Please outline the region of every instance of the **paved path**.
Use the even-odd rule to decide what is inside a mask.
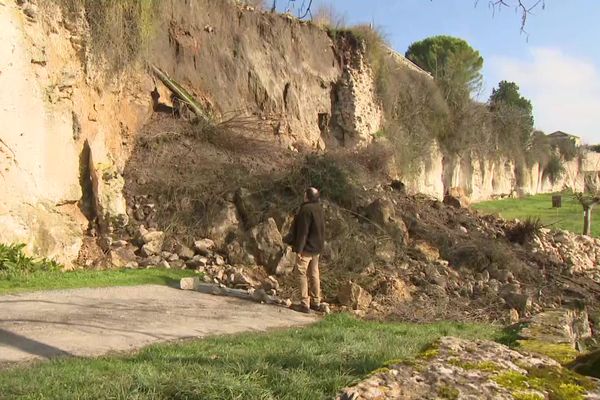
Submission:
[[[0,296],[0,364],[61,356],[95,356],[117,351],[127,351],[139,348],[155,342],[247,331],[261,331],[310,323],[315,321],[316,317],[294,312],[285,308],[270,306],[224,297],[220,297],[155,285],[144,286],[67,290]]]

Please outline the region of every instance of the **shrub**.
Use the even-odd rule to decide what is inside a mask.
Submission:
[[[518,222],[506,230],[506,237],[512,242],[518,243],[522,245],[531,241],[539,232],[543,225],[540,219],[537,217],[533,218],[529,217],[522,221]]]
[[[300,179],[297,180],[297,184],[304,188],[311,186],[320,190],[323,197],[327,198],[343,206],[351,207],[355,202],[355,187],[348,174],[333,157],[312,155],[307,157],[305,162],[300,171]]]
[[[0,277],[4,278],[20,274],[41,271],[55,271],[60,269],[60,265],[52,260],[44,259],[35,259],[24,254],[23,249],[26,246],[23,244],[0,244]]]
[[[565,174],[565,169],[560,155],[556,154],[552,154],[548,160],[544,168],[543,177],[549,179],[552,184],[554,184]]]
[[[588,149],[593,152],[600,153],[600,144],[596,144],[598,145],[592,145],[588,146]]]

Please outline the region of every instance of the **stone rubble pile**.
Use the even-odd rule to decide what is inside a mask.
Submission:
[[[497,343],[489,341],[472,341],[451,337],[444,337],[433,347],[421,354],[417,359],[394,363],[388,367],[377,371],[364,381],[343,391],[336,400],[426,399],[541,399],[564,398],[599,399],[600,391],[597,383],[591,379],[573,374],[563,369],[558,362],[544,356],[519,352]],[[573,397],[562,397],[566,394]]]
[[[577,294],[581,283],[562,284],[563,270],[568,269],[573,273],[584,272],[599,282],[600,241],[565,232],[542,230],[530,248],[507,241],[506,232],[511,223],[491,216],[478,216],[462,206],[448,206],[439,201],[420,196],[407,196],[392,185],[368,191],[362,205],[348,213],[328,201],[322,201],[329,232],[338,234],[327,238],[321,260],[329,275],[325,278],[334,290],[325,291],[324,298],[338,309],[352,311],[358,315],[419,321],[440,319],[481,320],[516,323],[545,309],[557,308],[575,298],[589,298],[594,288],[581,295]],[[198,235],[206,238],[187,245],[172,240],[157,229],[157,209],[151,197],[137,195],[130,199],[129,219],[139,228],[125,241],[105,241],[103,248],[111,257],[112,265],[120,267],[143,267],[186,268],[202,272],[208,282],[234,289],[246,290],[261,288],[267,276],[277,276],[282,286],[265,288],[266,294],[292,297],[297,286],[292,273],[296,257],[283,238],[292,224],[293,210],[287,210],[242,187],[214,201],[205,212],[203,226]],[[352,259],[351,253],[365,252]],[[545,279],[545,285],[539,286],[539,279]],[[568,296],[563,296],[567,287],[570,291]],[[460,197],[460,193],[448,193]]]
[[[534,240],[533,245],[534,251],[544,252],[565,265],[570,273],[581,273],[585,274],[597,282],[600,282],[600,239],[577,234],[562,230],[556,230],[542,229]]]

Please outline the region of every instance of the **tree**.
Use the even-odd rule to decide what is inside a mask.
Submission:
[[[459,38],[448,36],[434,36],[411,44],[406,53],[406,57],[419,66],[431,73],[441,86],[448,100],[462,100],[481,87],[482,79],[481,70],[483,66],[483,59],[477,50],[473,49],[467,42]]]
[[[590,179],[589,180],[590,176],[586,176],[586,183],[585,187],[584,192],[575,192],[574,195],[575,199],[582,205],[584,213],[583,231],[583,235],[591,236],[591,220],[592,210],[594,206],[600,202],[600,193],[597,187],[594,182]]]
[[[591,236],[591,217],[594,206],[600,203],[600,176],[596,173],[587,173],[584,178],[584,184],[583,191],[579,192],[575,190],[576,184],[575,179],[572,179],[571,185],[566,185],[567,188],[570,188],[573,193],[574,198],[580,203],[584,211],[583,232],[583,235]]]
[[[498,84],[498,88],[493,90],[488,103],[493,114],[496,125],[503,134],[503,139],[516,142],[515,144],[522,148],[529,144],[534,125],[533,111],[531,101],[525,98],[520,94],[518,85],[514,82],[502,81]]]

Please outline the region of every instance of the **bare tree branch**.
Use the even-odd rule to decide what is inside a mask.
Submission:
[[[492,9],[494,13],[502,8],[514,8],[516,12],[521,15],[521,32],[526,34],[527,33],[525,29],[528,17],[533,14],[534,10],[538,8],[545,9],[545,0],[529,0],[531,1],[523,0],[489,0],[489,5]],[[475,3],[476,7],[479,2],[479,0],[476,0]]]

